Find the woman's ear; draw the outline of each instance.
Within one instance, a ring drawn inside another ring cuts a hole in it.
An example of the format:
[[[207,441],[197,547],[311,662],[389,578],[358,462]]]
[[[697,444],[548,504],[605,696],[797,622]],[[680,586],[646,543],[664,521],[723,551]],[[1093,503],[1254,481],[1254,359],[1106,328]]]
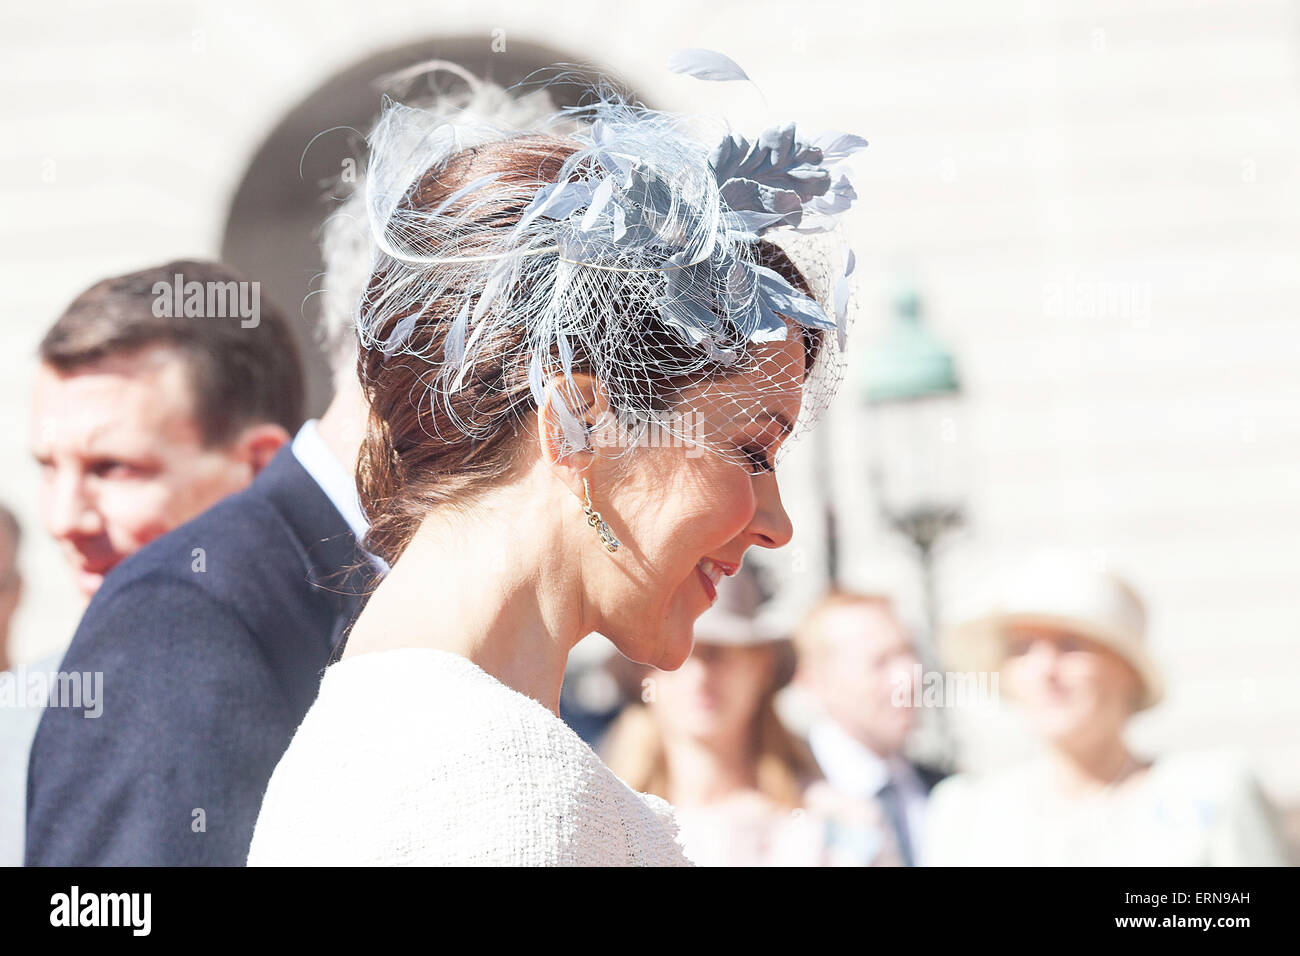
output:
[[[541,454],[552,469],[563,473],[563,480],[579,494],[582,477],[590,468],[600,433],[610,417],[609,403],[604,391],[593,377],[585,373],[574,373],[569,377],[555,376],[545,383],[543,399],[537,411],[538,438]]]

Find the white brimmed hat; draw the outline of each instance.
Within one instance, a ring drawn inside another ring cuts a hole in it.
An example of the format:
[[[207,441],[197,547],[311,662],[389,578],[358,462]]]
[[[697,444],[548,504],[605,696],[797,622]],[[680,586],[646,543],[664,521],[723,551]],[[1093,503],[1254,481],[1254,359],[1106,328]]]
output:
[[[947,632],[944,642],[946,653],[957,666],[972,670],[1000,670],[1006,656],[1005,628],[1016,623],[1060,629],[1106,647],[1130,664],[1141,678],[1143,689],[1139,709],[1150,708],[1164,696],[1161,674],[1146,645],[1147,616],[1143,602],[1131,585],[1082,556],[1059,552],[1047,552],[997,571],[985,584],[958,623]]]

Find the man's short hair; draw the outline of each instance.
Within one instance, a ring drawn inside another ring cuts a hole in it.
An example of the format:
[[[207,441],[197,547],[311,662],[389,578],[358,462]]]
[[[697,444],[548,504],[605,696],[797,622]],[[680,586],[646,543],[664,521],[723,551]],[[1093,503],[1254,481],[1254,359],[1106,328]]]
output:
[[[281,311],[260,296],[260,286],[227,266],[207,261],[181,260],[100,281],[79,295],[49,330],[38,348],[41,362],[67,373],[116,355],[124,355],[155,345],[171,346],[188,366],[195,416],[205,446],[219,446],[234,438],[242,428],[252,424],[276,423],[293,435],[304,419],[304,375],[292,328]],[[183,306],[197,282],[205,292],[203,314],[195,315]],[[252,319],[230,303],[256,303],[257,315]]]
[[[796,628],[795,637],[796,648],[803,657],[820,653],[824,620],[833,611],[843,608],[860,606],[873,608],[896,619],[894,602],[891,597],[883,594],[855,591],[836,587],[827,593],[810,608]]]

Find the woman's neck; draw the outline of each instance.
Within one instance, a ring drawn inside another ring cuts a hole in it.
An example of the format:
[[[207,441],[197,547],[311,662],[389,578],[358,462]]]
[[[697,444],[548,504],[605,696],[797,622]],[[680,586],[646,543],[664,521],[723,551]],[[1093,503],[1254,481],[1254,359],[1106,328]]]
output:
[[[1096,740],[1052,747],[1048,751],[1051,770],[1059,791],[1069,797],[1084,796],[1106,790],[1118,784],[1137,763],[1127,748],[1121,736],[1117,734]]]
[[[562,548],[565,521],[537,513],[537,497],[520,488],[506,488],[459,512],[433,513],[425,519],[396,564],[372,596],[350,635],[344,657],[396,648],[425,647],[460,654],[508,686],[540,702],[557,715],[567,656],[575,643],[591,630],[583,616],[580,566]],[[551,514],[562,514],[557,503]]]

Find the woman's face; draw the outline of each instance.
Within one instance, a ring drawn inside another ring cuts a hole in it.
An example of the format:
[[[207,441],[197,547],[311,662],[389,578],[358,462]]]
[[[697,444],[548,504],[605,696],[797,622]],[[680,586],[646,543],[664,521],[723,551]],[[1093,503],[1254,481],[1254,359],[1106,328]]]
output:
[[[1061,630],[1029,625],[1013,625],[1006,633],[1008,656],[1002,669],[1013,696],[1024,704],[1037,731],[1050,741],[1064,744],[1081,743],[1118,732],[1133,712],[1140,689],[1139,676],[1125,660],[1102,645]]]
[[[776,663],[773,649],[768,645],[749,647],[699,643],[685,663],[675,671],[651,674],[653,685],[652,712],[668,740],[685,737],[705,742],[745,741],[752,727],[762,699],[772,685]]]
[[[618,469],[613,456],[599,472],[610,478],[606,486],[591,482],[593,508],[601,513],[623,545],[617,553],[605,555],[586,591],[596,606],[597,628],[629,659],[665,670],[677,669],[692,651],[694,620],[716,600],[716,583],[723,575],[736,573],[749,546],[780,548],[794,533],[780,499],[776,477],[771,468],[776,452],[800,412],[805,351],[800,335],[792,330],[789,341],[767,344],[757,370],[741,376],[722,378],[684,392],[678,407],[691,434],[704,437],[701,444],[671,440],[670,447],[638,447],[626,453],[626,468]]]

